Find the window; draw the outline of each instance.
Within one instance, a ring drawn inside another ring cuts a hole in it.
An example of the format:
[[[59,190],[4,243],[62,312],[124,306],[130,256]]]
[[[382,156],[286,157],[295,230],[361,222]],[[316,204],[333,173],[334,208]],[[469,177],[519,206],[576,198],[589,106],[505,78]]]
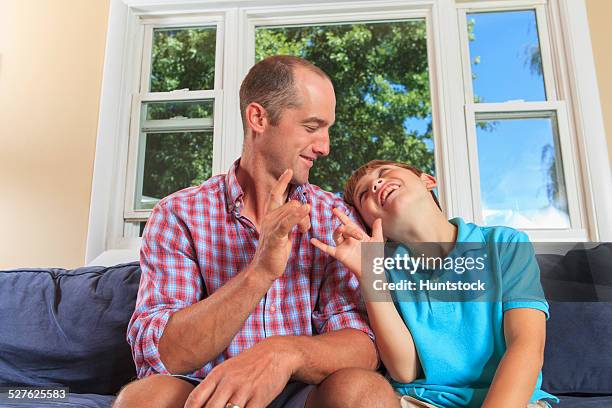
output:
[[[427,42],[427,30],[425,17],[411,20],[321,25],[291,26],[278,27],[257,26],[255,37],[256,61],[277,54],[291,54],[305,58],[324,70],[333,79],[336,95],[336,122],[330,131],[330,156],[317,160],[317,165],[311,169],[310,182],[330,191],[339,193],[357,163],[362,164],[374,159],[380,159],[407,162],[430,173],[435,174]]]
[[[474,213],[475,222],[487,225],[506,225],[522,229],[536,235],[559,238],[563,236],[586,237],[581,211],[582,204],[577,184],[578,170],[573,164],[572,144],[564,101],[559,98],[550,52],[551,44],[546,29],[546,14],[542,5],[525,8],[489,9],[486,3],[459,10],[459,18],[463,33],[465,102]]]
[[[582,33],[589,30],[583,3],[566,0],[393,0],[321,1],[289,0],[281,5],[273,0],[223,2],[139,0],[118,0],[111,9],[87,249],[88,262],[107,249],[138,248],[139,238],[153,206],[165,195],[200,183],[212,175],[226,171],[242,150],[242,129],[238,97],[240,81],[256,60],[278,53],[304,56],[326,71],[334,82],[337,99],[337,123],[331,130],[331,155],[318,161],[311,173],[311,182],[337,193],[352,170],[370,159],[379,158],[409,162],[437,175],[440,200],[447,214],[486,225],[505,224],[525,230],[533,240],[612,240],[612,185],[589,40]]]
[[[204,22],[193,26],[178,19],[175,24],[151,20],[144,23],[143,56],[140,72],[140,91],[133,96],[131,118],[130,145],[124,210],[125,236],[141,236],[144,225],[152,209],[160,199],[181,189],[200,184],[212,175],[215,142],[215,113],[215,103],[220,100],[222,93],[218,70],[219,23],[209,25]]]

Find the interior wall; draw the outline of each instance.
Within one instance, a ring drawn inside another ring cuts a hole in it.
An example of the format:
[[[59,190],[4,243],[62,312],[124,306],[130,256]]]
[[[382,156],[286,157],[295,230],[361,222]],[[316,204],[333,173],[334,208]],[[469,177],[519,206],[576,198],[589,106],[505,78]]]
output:
[[[109,4],[109,0],[0,0],[0,269],[30,266],[76,267],[83,264],[84,260],[98,115]]]
[[[104,52],[110,0],[0,0],[0,269],[53,266],[70,268],[82,265],[84,260]],[[612,36],[612,0],[586,0],[611,164],[612,158],[612,50],[610,43]]]
[[[591,38],[595,61],[601,101],[608,146],[609,159],[612,167],[612,46],[611,42],[612,38],[612,0],[586,0],[590,29]]]

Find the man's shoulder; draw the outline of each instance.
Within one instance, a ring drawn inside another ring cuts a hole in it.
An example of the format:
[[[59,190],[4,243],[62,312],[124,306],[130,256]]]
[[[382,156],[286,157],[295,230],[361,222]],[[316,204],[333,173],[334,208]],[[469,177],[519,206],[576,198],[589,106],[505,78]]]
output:
[[[315,204],[331,211],[332,208],[339,207],[345,209],[351,209],[346,203],[341,196],[325,190],[313,184],[306,184],[306,188],[308,189],[312,204]]]
[[[157,206],[172,209],[176,209],[185,208],[185,206],[192,206],[198,203],[204,203],[219,199],[223,197],[225,190],[225,174],[219,174],[208,179],[199,185],[185,188],[175,192],[167,196],[160,200]]]

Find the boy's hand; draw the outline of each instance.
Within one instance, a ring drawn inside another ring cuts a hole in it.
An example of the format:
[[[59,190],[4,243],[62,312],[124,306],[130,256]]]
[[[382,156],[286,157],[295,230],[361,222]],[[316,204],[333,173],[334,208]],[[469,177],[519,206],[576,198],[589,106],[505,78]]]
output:
[[[339,218],[342,223],[333,233],[333,238],[335,243],[335,247],[326,244],[315,238],[311,238],[310,242],[316,247],[343,263],[348,269],[360,279],[362,274],[361,267],[361,242],[376,242],[383,243],[382,219],[376,219],[372,226],[372,236],[369,236],[339,208],[334,208],[333,213]]]

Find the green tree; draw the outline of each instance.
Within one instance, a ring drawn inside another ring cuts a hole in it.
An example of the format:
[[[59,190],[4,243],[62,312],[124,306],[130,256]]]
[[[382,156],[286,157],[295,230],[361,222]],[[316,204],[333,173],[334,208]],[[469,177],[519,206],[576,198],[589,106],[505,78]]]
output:
[[[343,185],[352,171],[371,159],[385,159],[407,162],[430,173],[434,173],[434,155],[431,148],[432,142],[431,110],[425,21],[414,21],[257,29],[256,35],[256,60],[277,54],[286,54],[300,56],[312,62],[326,72],[332,79],[336,92],[336,123],[330,132],[331,152],[329,156],[320,160],[311,171],[310,181],[329,191],[342,191]],[[410,129],[405,124],[408,118],[424,121],[426,125],[424,130]]]

